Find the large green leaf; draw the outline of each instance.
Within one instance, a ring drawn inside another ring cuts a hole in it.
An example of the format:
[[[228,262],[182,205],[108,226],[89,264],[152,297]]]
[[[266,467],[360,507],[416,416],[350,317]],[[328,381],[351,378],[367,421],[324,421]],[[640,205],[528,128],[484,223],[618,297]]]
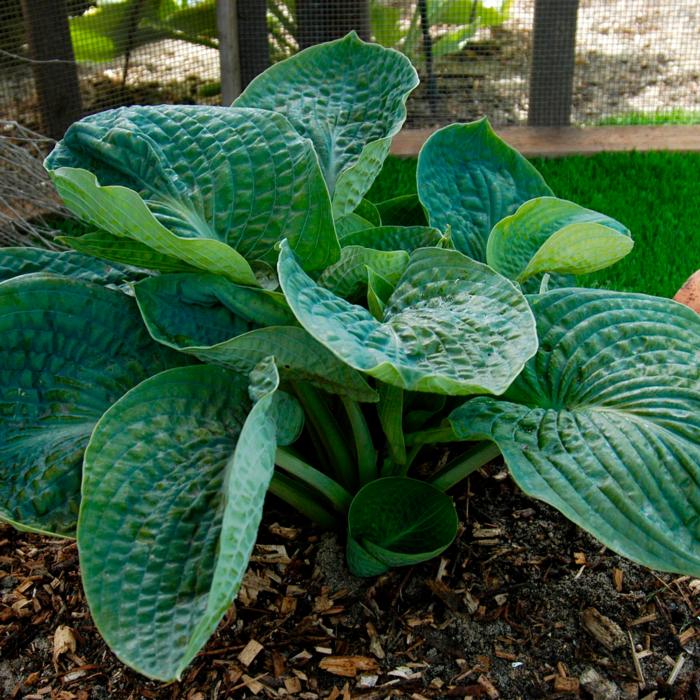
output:
[[[354,32],[342,39],[309,48],[271,67],[251,82],[234,104],[238,107],[257,107],[283,113],[300,134],[311,139],[318,155],[321,167],[332,198],[336,217],[347,215],[355,209],[377,175],[388,152],[391,139],[400,129],[406,117],[406,98],[418,83],[417,73],[407,58],[398,52],[361,41]]]
[[[407,194],[383,201],[375,204],[380,214],[383,225],[417,226],[424,225],[428,223],[425,211],[419,199],[417,194]]]
[[[542,177],[526,159],[500,139],[493,131],[486,119],[466,124],[454,124],[438,130],[426,141],[419,154],[417,174],[419,198],[429,213],[429,224],[445,232],[449,226],[456,249],[477,260],[486,261],[486,241],[493,226],[504,217],[513,213],[524,202],[533,198],[553,194]]]
[[[278,268],[279,279],[289,304],[302,326],[313,336],[349,365],[394,386],[412,390],[451,394],[503,393],[536,350],[537,344],[534,319],[525,299],[513,284],[486,266],[471,260],[457,251],[425,247],[413,253],[409,264],[388,301],[381,321],[374,318],[370,312],[335,295],[315,282],[301,269],[287,243],[283,241]]]
[[[548,502],[615,551],[653,568],[700,576],[700,316],[671,300],[599,290],[563,289],[532,299],[540,340],[540,349],[502,401],[480,398],[469,401],[450,415],[453,428],[462,439],[490,439],[497,443],[516,481],[528,494]]]
[[[629,231],[625,226],[608,216],[585,208],[571,202],[551,197],[539,197],[526,202],[512,215],[504,218],[494,226],[488,239],[486,257],[488,264],[501,273],[520,282],[540,273],[583,274],[598,270],[613,264],[630,252],[633,246]]]
[[[78,515],[83,451],[94,426],[102,413],[130,388],[147,377],[177,363],[185,364],[188,360],[153,342],[144,328],[133,300],[123,294],[84,281],[52,276],[28,275],[0,283],[0,334],[3,340],[0,350],[0,517],[23,529],[72,536]]]
[[[452,499],[440,490],[425,482],[404,477],[386,477],[369,483],[360,490],[352,501],[348,515],[347,560],[352,573],[359,576],[374,576],[384,573],[394,566],[412,565],[435,557],[450,545],[457,533],[458,519]]]
[[[306,269],[322,269],[337,259],[339,252],[327,191],[311,143],[298,135],[283,116],[262,110],[165,105],[156,107],[127,107],[92,115],[71,126],[45,163],[65,203],[80,217],[113,235],[135,239],[163,254],[178,258],[193,266],[224,275],[242,284],[256,284],[247,260],[263,259],[274,263],[276,242],[287,236]]]
[[[254,392],[256,403],[249,396],[248,377],[218,367],[202,365],[163,372],[139,384],[106,412],[97,425],[86,450],[82,501],[78,530],[78,542],[84,588],[94,622],[107,643],[121,660],[148,677],[167,681],[178,678],[215,629],[235,597],[257,536],[265,495],[273,473],[277,431],[273,399],[278,380],[266,380]]]
[[[296,326],[296,320],[281,294],[254,288],[237,286],[220,277],[199,273],[195,274],[163,275],[145,280],[134,287],[136,298],[147,328],[155,340],[207,362],[217,364],[242,372],[250,372],[264,357],[273,356],[284,379],[309,382],[330,392],[344,395],[359,401],[377,401],[376,395],[361,375],[341,361],[303,329]]]
[[[96,259],[90,256],[70,251],[60,252],[30,247],[0,247],[0,282],[22,275],[36,273],[49,273],[92,282],[102,285],[118,286],[143,277],[149,274],[130,265],[110,264]]]

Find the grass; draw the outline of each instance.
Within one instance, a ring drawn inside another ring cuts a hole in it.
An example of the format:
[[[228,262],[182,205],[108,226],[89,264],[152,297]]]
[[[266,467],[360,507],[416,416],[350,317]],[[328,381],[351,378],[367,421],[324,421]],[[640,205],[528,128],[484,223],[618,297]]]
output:
[[[700,155],[662,152],[628,153],[606,153],[593,156],[577,156],[558,159],[532,159],[533,163],[543,175],[557,196],[568,199],[616,218],[629,228],[635,241],[635,248],[624,260],[612,267],[580,279],[583,285],[649,293],[660,296],[672,296],[688,277],[700,267]],[[415,191],[415,159],[390,158],[367,196],[375,202]]]
[[[677,109],[665,110],[651,113],[639,112],[633,112],[618,116],[606,117],[595,123],[600,126],[616,125],[693,125],[700,124],[700,112],[684,110],[675,108]]]

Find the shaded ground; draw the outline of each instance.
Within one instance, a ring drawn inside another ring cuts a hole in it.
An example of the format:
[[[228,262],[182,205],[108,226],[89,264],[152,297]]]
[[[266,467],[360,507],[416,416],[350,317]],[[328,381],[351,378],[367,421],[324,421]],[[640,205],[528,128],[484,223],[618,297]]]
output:
[[[364,698],[600,698],[690,699],[700,697],[699,580],[648,571],[609,552],[546,505],[521,496],[501,467],[492,466],[454,493],[463,526],[456,542],[439,560],[366,581],[348,575],[336,536],[322,533],[270,502],[241,595],[208,645],[188,669],[182,682],[165,686],[146,681],[121,665],[105,646],[93,626],[80,589],[76,545],[0,528],[0,697],[7,698],[74,700],[146,698],[200,700],[235,697]],[[357,677],[343,677],[330,672],[358,670]],[[598,694],[589,693],[598,674]]]

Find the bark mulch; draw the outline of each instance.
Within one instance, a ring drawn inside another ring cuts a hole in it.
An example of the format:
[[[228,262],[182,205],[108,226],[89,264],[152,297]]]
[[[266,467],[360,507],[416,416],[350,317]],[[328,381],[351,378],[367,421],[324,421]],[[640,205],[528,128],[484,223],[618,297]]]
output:
[[[343,542],[310,526],[271,498],[241,593],[213,638],[177,683],[166,685],[146,680],[123,666],[105,646],[94,626],[82,594],[75,543],[20,533],[0,525],[0,695],[3,699],[48,700],[156,699],[209,700],[228,698],[453,698],[591,698],[609,700],[700,698],[700,580],[650,571],[616,556],[549,507],[521,495],[502,467],[496,465],[475,475],[454,494],[463,525],[456,543],[438,560],[369,580],[353,578],[344,566]]]

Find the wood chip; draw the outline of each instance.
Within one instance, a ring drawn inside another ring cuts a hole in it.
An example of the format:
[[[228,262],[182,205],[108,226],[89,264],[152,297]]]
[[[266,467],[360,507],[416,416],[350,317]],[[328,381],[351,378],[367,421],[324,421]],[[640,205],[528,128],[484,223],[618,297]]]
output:
[[[301,681],[296,677],[291,677],[284,680],[284,685],[286,690],[289,694],[300,693],[302,688]]]
[[[678,657],[672,670],[666,682],[670,687],[674,684],[678,677],[687,658],[682,652]]]
[[[59,625],[55,630],[53,642],[53,660],[54,666],[57,666],[60,656],[69,652],[75,654],[77,647],[77,643],[75,635],[73,631],[70,627],[63,625]]]
[[[618,568],[614,568],[612,576],[613,578],[613,584],[617,592],[622,592],[623,588],[623,579],[624,575],[622,570]]]
[[[646,683],[643,672],[635,647],[634,641],[631,632],[627,632],[630,644],[631,652],[636,675],[641,689],[645,689]]]
[[[255,695],[257,695],[264,690],[265,686],[257,680],[243,673],[242,679],[245,686],[249,690]]]
[[[332,674],[345,677],[355,677],[361,672],[375,672],[379,671],[379,666],[376,660],[368,657],[358,656],[329,656],[322,659],[319,665],[320,668]]]
[[[595,608],[591,607],[584,610],[581,614],[581,621],[584,629],[610,651],[620,648],[625,645],[626,641],[625,634],[617,623],[602,614]]]
[[[257,640],[251,639],[240,653],[237,658],[244,666],[248,667],[264,647]]]
[[[480,687],[483,688],[486,694],[490,700],[497,700],[500,696],[499,692],[496,688],[488,678],[488,677],[482,674],[478,677],[477,682]]]
[[[579,678],[557,675],[554,680],[554,690],[558,692],[567,693],[579,693]]]

